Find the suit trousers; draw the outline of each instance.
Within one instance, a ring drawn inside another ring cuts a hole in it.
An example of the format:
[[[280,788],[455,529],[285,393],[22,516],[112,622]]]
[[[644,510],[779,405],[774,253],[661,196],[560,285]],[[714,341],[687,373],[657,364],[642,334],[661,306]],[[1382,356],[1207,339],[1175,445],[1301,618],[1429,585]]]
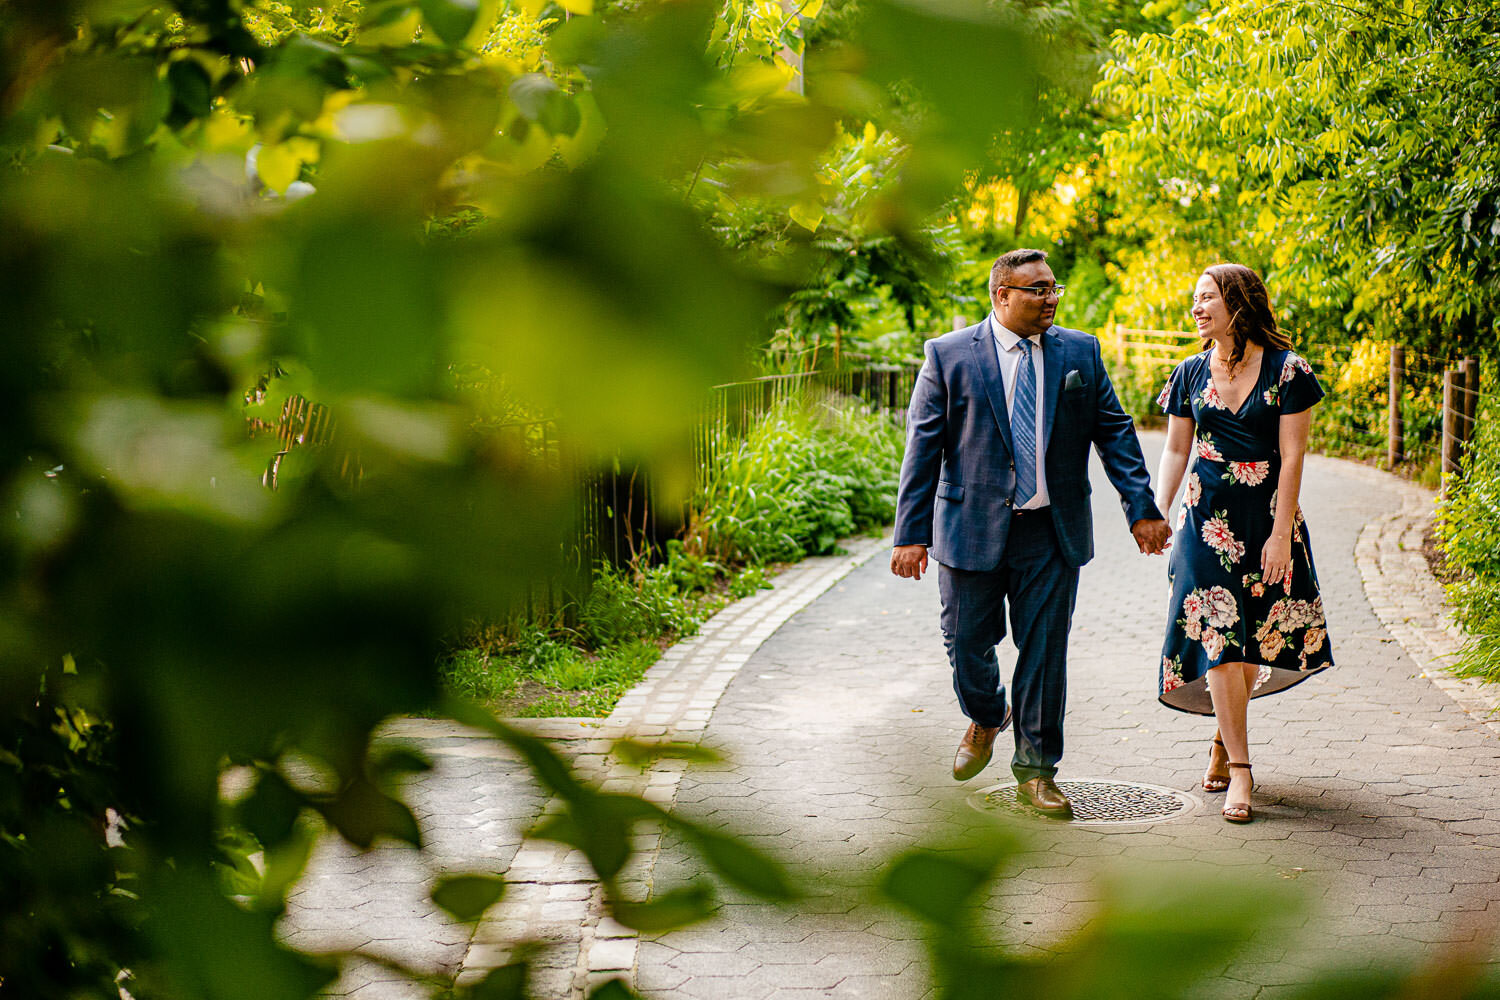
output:
[[[1001,725],[1005,717],[1006,691],[1000,679],[996,646],[1006,635],[1006,604],[1018,654],[1011,681],[1015,751],[1011,768],[1018,781],[1055,776],[1063,751],[1067,647],[1079,576],[1078,568],[1069,566],[1062,556],[1049,509],[1014,513],[1000,564],[989,571],[964,571],[940,565],[941,626],[954,677],[954,686],[963,714],[985,728]]]

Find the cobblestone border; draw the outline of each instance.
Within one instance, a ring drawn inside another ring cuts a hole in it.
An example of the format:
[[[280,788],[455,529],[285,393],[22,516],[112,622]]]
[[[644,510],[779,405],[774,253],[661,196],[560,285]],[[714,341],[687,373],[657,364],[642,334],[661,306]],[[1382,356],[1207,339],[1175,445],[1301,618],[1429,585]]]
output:
[[[670,647],[606,718],[566,718],[508,721],[544,739],[571,741],[572,766],[607,792],[633,793],[670,809],[687,762],[666,758],[645,769],[621,763],[609,756],[614,740],[698,744],[716,705],[742,665],[783,624],[857,567],[891,545],[888,536],[844,540],[845,554],[805,559],[773,578],[771,588],[732,603],[708,619],[697,634]],[[510,864],[506,902],[499,917],[482,922],[473,937],[459,977],[461,983],[473,982],[511,959],[515,943],[527,939],[544,943],[545,951],[533,957],[534,987],[542,991],[554,985],[578,1000],[604,981],[619,978],[634,986],[637,955],[637,934],[609,918],[602,894],[583,855],[554,843],[525,840]],[[649,896],[662,830],[638,832],[636,861],[619,878],[621,889],[633,899]],[[406,719],[387,727],[389,736],[423,739],[480,735],[448,720]],[[443,749],[445,753],[504,755],[494,743],[476,741],[473,747]],[[544,807],[543,815],[563,807],[555,798]]]
[[[1427,678],[1494,735],[1500,736],[1500,703],[1495,692],[1474,679],[1449,676],[1447,668],[1462,647],[1464,635],[1451,618],[1443,587],[1433,576],[1423,554],[1423,540],[1433,516],[1436,492],[1403,480],[1400,486],[1403,502],[1401,510],[1366,524],[1356,543],[1355,560],[1362,577],[1366,594],[1377,617]],[[1370,475],[1389,483],[1391,475],[1369,468]]]

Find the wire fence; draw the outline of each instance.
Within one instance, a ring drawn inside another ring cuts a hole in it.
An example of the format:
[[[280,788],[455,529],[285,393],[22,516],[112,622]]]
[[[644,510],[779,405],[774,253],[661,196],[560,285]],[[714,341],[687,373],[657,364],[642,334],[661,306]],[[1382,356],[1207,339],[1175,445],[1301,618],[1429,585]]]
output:
[[[1481,387],[1479,362],[1474,358],[1438,355],[1407,349],[1403,345],[1365,340],[1351,344],[1310,347],[1305,353],[1327,394],[1315,417],[1309,446],[1315,451],[1383,462],[1389,469],[1417,473],[1436,467],[1446,476],[1458,471],[1467,444],[1474,436],[1482,407],[1495,396]],[[1098,332],[1106,352],[1114,357],[1125,383],[1161,380],[1173,365],[1203,348],[1197,333],[1110,327]]]
[[[501,466],[531,475],[546,475],[567,484],[574,503],[573,526],[564,545],[564,562],[573,572],[533,584],[512,616],[532,621],[572,617],[587,594],[592,568],[601,563],[623,567],[659,561],[669,539],[677,537],[687,520],[690,500],[662,489],[663,472],[645,463],[593,457],[567,439],[554,418],[507,422],[487,428],[491,447]],[[736,446],[767,413],[788,403],[843,405],[857,403],[903,416],[921,363],[915,361],[902,363],[876,362],[840,369],[767,376],[715,386],[709,390],[690,436],[690,458],[695,487],[702,484],[725,450]],[[274,436],[278,446],[263,475],[264,485],[275,490],[285,457],[297,448],[316,448],[333,457],[346,479],[357,483],[361,474],[358,455],[344,446],[329,408],[294,394],[286,399],[275,424],[257,417],[246,417],[249,436]],[[266,387],[262,385],[246,395],[247,404],[265,399]]]
[[[1310,446],[1316,451],[1384,461],[1390,469],[1421,470],[1440,462],[1444,474],[1456,471],[1476,427],[1481,406],[1495,394],[1481,389],[1476,360],[1436,356],[1390,344],[1363,341],[1356,344],[1310,348],[1306,355],[1328,394],[1316,415]],[[668,540],[679,535],[690,513],[679,489],[671,498],[661,488],[662,472],[644,463],[591,459],[568,442],[554,419],[531,419],[489,427],[493,447],[509,467],[548,474],[570,484],[576,508],[564,555],[575,576],[537,583],[516,613],[532,619],[569,615],[586,595],[592,567],[603,562],[620,568],[659,560]],[[902,416],[921,363],[870,362],[840,369],[766,376],[711,387],[691,432],[689,451],[695,486],[702,485],[726,449],[736,447],[766,414],[788,403],[845,405],[854,402]],[[250,435],[274,435],[279,448],[269,461],[262,480],[274,490],[284,458],[297,447],[332,448],[341,476],[354,483],[362,477],[359,456],[339,441],[336,421],[328,408],[294,394],[286,399],[275,425],[255,417],[247,420]],[[1109,327],[1098,335],[1123,375],[1159,379],[1174,364],[1202,349],[1200,337],[1190,332]]]

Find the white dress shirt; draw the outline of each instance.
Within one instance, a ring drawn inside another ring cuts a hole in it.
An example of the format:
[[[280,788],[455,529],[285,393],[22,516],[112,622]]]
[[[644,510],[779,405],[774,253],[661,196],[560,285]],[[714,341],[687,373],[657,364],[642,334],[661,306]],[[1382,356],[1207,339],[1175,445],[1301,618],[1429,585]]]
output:
[[[1048,506],[1050,502],[1046,481],[1044,456],[1047,448],[1043,433],[1044,397],[1044,363],[1040,335],[1028,339],[1032,345],[1031,358],[1035,375],[1036,390],[1035,437],[1037,444],[1036,469],[1036,491],[1033,497],[1019,508],[1031,510]],[[990,317],[1005,394],[1008,420],[1013,415],[1017,378],[1020,364],[1026,355],[1020,345],[1021,337],[1001,324],[993,311]]]

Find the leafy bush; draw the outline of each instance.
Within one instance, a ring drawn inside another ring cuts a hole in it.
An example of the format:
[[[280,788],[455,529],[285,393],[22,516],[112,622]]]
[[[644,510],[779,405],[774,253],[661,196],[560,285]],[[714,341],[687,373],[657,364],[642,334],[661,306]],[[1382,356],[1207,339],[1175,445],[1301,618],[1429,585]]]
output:
[[[827,450],[823,461],[847,479],[849,488],[848,502],[855,530],[864,530],[885,525],[894,519],[900,467],[904,449],[904,440],[900,428],[889,415],[862,407],[844,407],[833,410],[827,429]]]
[[[729,564],[789,561],[833,551],[839,538],[887,521],[893,515],[902,444],[900,430],[890,417],[855,404],[812,406],[792,400],[773,407],[741,440],[724,440],[694,501],[686,538],[686,550]]]
[[[1115,366],[1110,370],[1111,380],[1123,409],[1134,418],[1138,427],[1158,427],[1164,425],[1165,417],[1157,400],[1171,372],[1171,366],[1157,364],[1131,364],[1123,367]]]
[[[1437,529],[1446,562],[1456,579],[1447,589],[1458,619],[1471,637],[1453,672],[1494,682],[1500,681],[1500,545],[1496,541],[1500,536],[1500,405],[1490,396],[1483,400],[1474,438],[1466,456],[1461,475],[1452,478],[1439,505]]]
[[[669,577],[673,585],[685,594],[706,593],[721,579],[731,572],[722,564],[687,551],[682,541],[677,538],[667,541],[665,565]]]
[[[671,566],[665,564],[640,570],[602,565],[595,572],[591,590],[580,612],[580,633],[591,649],[601,649],[629,640],[655,637],[671,633],[689,635],[695,632],[702,621],[674,579]]]
[[[736,600],[748,597],[762,589],[773,589],[764,566],[750,566],[734,574],[730,579],[728,585],[728,593],[731,598]]]

